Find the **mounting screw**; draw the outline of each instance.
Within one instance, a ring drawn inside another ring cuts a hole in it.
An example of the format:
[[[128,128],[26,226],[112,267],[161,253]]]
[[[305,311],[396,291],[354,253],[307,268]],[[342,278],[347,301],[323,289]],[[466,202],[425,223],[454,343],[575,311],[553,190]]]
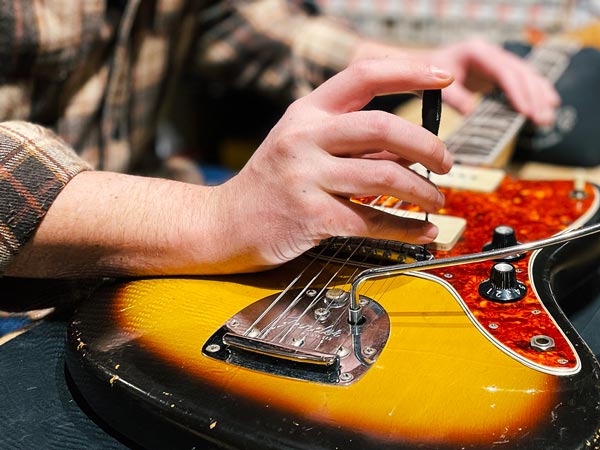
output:
[[[376,353],[376,349],[372,347],[367,347],[363,349],[363,352],[365,356],[372,356]]]
[[[330,316],[331,312],[329,309],[321,307],[314,309],[314,315],[315,319],[321,322],[325,321]]]
[[[347,357],[350,353],[350,351],[347,347],[341,346],[337,349],[336,354],[341,358]]]
[[[352,380],[354,378],[352,374],[347,372],[343,372],[345,373],[341,373],[339,379],[343,382],[348,382]]]

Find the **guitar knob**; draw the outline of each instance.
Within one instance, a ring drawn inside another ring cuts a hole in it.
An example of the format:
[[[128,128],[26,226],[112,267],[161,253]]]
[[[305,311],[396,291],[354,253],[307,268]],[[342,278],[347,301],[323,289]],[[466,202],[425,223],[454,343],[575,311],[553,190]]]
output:
[[[515,230],[511,227],[506,225],[500,225],[494,229],[491,242],[489,242],[483,246],[483,251],[487,251],[505,248],[520,244],[519,243],[516,238]],[[524,254],[518,254],[516,255],[512,255],[497,259],[496,261],[515,261],[524,257]]]
[[[516,270],[511,264],[504,262],[499,262],[492,267],[489,279],[482,282],[479,286],[479,294],[484,298],[492,301],[504,303],[517,301],[523,298],[527,291],[526,285],[518,280],[516,276]]]

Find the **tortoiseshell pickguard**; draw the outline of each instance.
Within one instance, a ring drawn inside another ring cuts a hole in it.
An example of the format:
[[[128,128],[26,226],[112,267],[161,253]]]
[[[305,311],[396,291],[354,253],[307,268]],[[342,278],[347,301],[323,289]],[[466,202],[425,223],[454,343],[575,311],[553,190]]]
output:
[[[491,241],[494,228],[500,225],[507,225],[513,228],[520,243],[542,239],[583,224],[598,202],[598,194],[594,185],[586,184],[584,190],[585,196],[573,196],[574,182],[566,180],[541,181],[535,180],[516,180],[506,177],[494,193],[480,193],[441,188],[446,198],[446,205],[438,214],[457,216],[467,220],[466,230],[455,246],[449,251],[433,251],[435,257],[439,258],[481,252],[485,244]],[[515,268],[518,279],[528,287],[524,298],[512,303],[500,303],[484,299],[478,292],[479,283],[489,278],[493,261],[436,269],[428,271],[455,291],[460,302],[476,325],[499,347],[529,366],[554,374],[571,374],[579,370],[579,360],[573,346],[551,316],[535,291],[535,280],[530,279],[529,270],[535,258],[535,251],[512,263]],[[357,199],[360,203],[417,211],[417,207],[405,204],[393,197],[385,196],[380,198],[368,197]],[[554,347],[544,351],[537,350],[530,345],[531,338],[538,335],[546,336],[554,339]]]

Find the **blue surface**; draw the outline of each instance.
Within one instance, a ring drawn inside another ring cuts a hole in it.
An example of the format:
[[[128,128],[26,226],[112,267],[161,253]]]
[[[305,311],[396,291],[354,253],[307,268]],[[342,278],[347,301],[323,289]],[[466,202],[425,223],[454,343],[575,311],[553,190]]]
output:
[[[17,330],[31,323],[31,319],[25,316],[12,316],[0,318],[0,337]]]
[[[198,167],[204,179],[206,184],[211,185],[215,185],[222,184],[234,175],[235,175],[235,172],[227,168],[221,166],[215,165],[208,165],[202,164]]]

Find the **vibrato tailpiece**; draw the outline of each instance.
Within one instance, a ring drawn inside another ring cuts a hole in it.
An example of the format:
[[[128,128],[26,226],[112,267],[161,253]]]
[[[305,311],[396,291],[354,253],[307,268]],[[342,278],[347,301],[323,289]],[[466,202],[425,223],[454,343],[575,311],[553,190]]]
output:
[[[311,289],[291,290],[275,295],[266,297],[250,305],[234,316],[212,336],[203,347],[203,353],[207,356],[223,360],[229,363],[275,375],[331,384],[347,385],[357,381],[368,369],[382,350],[389,336],[390,322],[385,310],[376,302],[362,295],[358,300],[368,327],[350,326],[347,321],[348,314],[349,292],[336,287],[322,290]]]

